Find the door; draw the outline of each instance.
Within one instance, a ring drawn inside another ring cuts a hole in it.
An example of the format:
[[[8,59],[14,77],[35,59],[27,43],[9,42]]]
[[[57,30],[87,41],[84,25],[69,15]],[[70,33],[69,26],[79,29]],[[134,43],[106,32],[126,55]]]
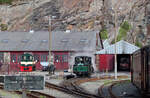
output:
[[[148,90],[150,93],[150,51],[148,54]]]
[[[42,67],[41,62],[48,62],[48,52],[33,52],[33,55],[35,63],[35,70],[42,70],[43,69],[43,65]]]
[[[133,58],[132,61],[133,59],[132,66],[132,81],[137,87],[141,89],[142,87],[142,82],[141,84],[142,80],[142,68],[143,70],[142,66],[142,62],[143,58],[142,59],[141,51],[139,51],[133,54]]]
[[[22,52],[12,52],[14,53],[10,53],[10,62],[9,71],[12,72],[19,72],[20,71],[20,67],[21,55],[24,53]]]
[[[68,69],[68,53],[66,52],[57,52],[55,53],[54,54],[54,65],[55,65],[57,70],[63,70]]]
[[[4,62],[4,52],[0,52],[0,70]]]

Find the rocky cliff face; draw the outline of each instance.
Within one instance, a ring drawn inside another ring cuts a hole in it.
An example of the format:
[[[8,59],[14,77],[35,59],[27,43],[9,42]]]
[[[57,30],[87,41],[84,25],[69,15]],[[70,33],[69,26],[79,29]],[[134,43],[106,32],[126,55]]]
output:
[[[144,45],[149,43],[149,37],[147,37],[147,26],[146,21],[147,11],[149,3],[149,0],[21,0],[20,2],[14,3],[12,4],[14,5],[1,5],[0,10],[1,14],[0,15],[0,24],[6,24],[7,26],[7,30],[12,31],[22,31],[37,30],[35,31],[42,30],[48,30],[50,26],[51,28],[49,29],[56,30],[64,30],[68,29],[73,30],[99,30],[103,30],[107,31],[109,40],[111,42],[114,40],[115,36],[115,26],[117,29],[117,33],[119,30],[119,26],[125,21],[129,21],[127,22],[131,25],[131,29],[127,32],[127,36],[126,36],[121,39],[125,39],[129,42],[134,43],[136,43],[137,39],[139,42],[138,44]]]

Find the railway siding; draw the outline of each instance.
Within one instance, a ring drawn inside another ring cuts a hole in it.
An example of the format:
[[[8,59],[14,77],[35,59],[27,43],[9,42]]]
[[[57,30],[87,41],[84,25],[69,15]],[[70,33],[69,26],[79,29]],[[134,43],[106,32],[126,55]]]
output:
[[[123,81],[115,83],[112,85],[111,86],[110,90],[115,97],[116,95],[116,98],[142,98],[140,93],[138,89],[129,81]]]

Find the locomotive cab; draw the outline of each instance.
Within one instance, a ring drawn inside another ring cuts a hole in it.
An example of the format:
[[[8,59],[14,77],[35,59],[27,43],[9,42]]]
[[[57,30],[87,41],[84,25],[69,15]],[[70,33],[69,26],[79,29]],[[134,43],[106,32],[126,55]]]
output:
[[[22,72],[26,71],[24,72],[28,71],[26,72],[30,72],[34,70],[35,70],[35,65],[33,64],[35,64],[33,56],[31,54],[25,53],[27,54],[23,54],[21,58],[21,62],[20,71]]]
[[[75,57],[75,63],[73,67],[73,73],[74,73],[78,76],[90,76],[90,75],[93,71],[92,62],[91,61],[91,57],[85,56],[79,56]]]

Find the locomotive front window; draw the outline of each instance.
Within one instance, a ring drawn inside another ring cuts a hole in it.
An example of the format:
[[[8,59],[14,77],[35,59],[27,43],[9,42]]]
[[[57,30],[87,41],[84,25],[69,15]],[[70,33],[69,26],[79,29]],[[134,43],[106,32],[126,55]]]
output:
[[[85,63],[90,64],[91,64],[91,58],[87,57],[85,59]]]
[[[77,57],[75,58],[75,62],[76,64],[80,63],[84,63],[84,58],[82,57]]]
[[[33,60],[33,57],[31,56],[29,56],[29,60]]]
[[[26,60],[26,56],[22,56],[22,60]]]

